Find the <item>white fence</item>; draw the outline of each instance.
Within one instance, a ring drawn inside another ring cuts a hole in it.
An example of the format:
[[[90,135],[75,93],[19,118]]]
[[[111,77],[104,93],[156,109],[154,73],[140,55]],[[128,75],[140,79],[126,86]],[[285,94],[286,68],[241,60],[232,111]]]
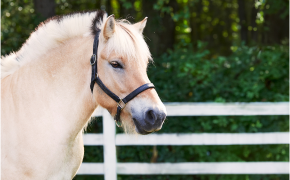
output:
[[[183,134],[179,133],[163,134],[152,134],[144,136],[132,136],[124,134],[115,134],[115,124],[108,112],[102,109],[97,109],[92,116],[103,116],[103,134],[84,134],[84,145],[104,145],[104,163],[82,163],[77,175],[100,175],[104,174],[105,180],[117,180],[117,174],[141,174],[145,175],[152,174],[289,174],[289,162],[212,162],[202,163],[204,162],[195,163],[191,162],[187,163],[117,163],[116,159],[116,146],[141,145],[173,145],[177,146],[182,145],[230,145],[263,144],[289,144],[289,132],[252,133],[189,133]],[[242,116],[247,115],[289,115],[289,102],[279,102],[277,103],[165,103],[168,116],[216,116],[221,115],[225,116],[230,115]]]

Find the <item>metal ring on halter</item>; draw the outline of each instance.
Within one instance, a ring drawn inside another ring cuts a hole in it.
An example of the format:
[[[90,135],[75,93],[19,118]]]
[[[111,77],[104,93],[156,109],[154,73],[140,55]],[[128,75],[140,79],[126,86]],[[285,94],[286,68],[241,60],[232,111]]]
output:
[[[94,53],[92,56],[94,59],[93,64],[90,60],[90,64],[93,65],[96,63],[96,55]]]
[[[126,105],[127,104],[123,102],[121,98],[117,105],[118,108],[118,105],[121,109],[122,111],[125,107]]]

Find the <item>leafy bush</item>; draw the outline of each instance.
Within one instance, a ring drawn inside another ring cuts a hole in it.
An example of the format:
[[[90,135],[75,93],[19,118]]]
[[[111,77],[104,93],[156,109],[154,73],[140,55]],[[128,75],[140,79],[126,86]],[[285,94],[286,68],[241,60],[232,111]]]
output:
[[[45,19],[39,15],[34,12],[33,2],[28,0],[20,1],[16,1],[4,0],[0,2],[2,7],[1,16],[1,55],[6,55],[13,51],[18,51],[21,46],[28,38],[31,33],[39,23]]]
[[[234,51],[229,57],[217,56],[213,55],[210,59],[210,52],[204,48],[205,46],[202,42],[198,42],[195,49],[193,45],[182,42],[172,50],[160,57],[155,59],[155,67],[149,68],[148,73],[151,80],[155,85],[158,92],[162,100],[168,102],[203,102],[207,101],[224,102],[231,102],[280,101],[289,101],[289,94],[288,90],[289,86],[288,70],[289,64],[289,52],[288,47],[283,46],[249,47],[245,46],[237,47],[233,47]]]

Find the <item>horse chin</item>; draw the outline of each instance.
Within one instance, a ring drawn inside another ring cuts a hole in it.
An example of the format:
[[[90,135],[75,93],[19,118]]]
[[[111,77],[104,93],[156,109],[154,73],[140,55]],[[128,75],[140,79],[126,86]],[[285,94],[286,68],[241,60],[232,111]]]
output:
[[[129,134],[137,134],[136,130],[135,129],[135,125],[132,121],[131,119],[127,118],[128,119],[124,118],[122,120],[122,128],[124,132],[124,133]]]
[[[125,119],[122,120],[122,127],[125,133],[128,134],[135,134],[146,135],[151,133],[153,132],[149,132],[143,129],[136,120],[136,119],[133,118],[133,120]]]
[[[149,134],[152,132],[148,132],[142,129],[137,128],[137,127],[136,125],[135,130],[138,134],[145,135]]]
[[[145,130],[144,130],[135,118],[133,118],[133,119],[135,126],[135,130],[138,134],[145,135],[152,133],[153,132],[149,132]]]

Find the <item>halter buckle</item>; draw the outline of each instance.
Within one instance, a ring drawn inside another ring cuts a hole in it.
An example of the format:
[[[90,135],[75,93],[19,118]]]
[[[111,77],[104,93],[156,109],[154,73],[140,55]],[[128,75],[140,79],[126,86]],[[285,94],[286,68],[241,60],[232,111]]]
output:
[[[122,123],[121,122],[117,122],[115,119],[115,122],[117,126],[118,127],[122,127]]]
[[[93,63],[90,59],[90,64],[93,66],[96,62],[96,55],[94,53],[91,58],[92,59],[93,57]]]
[[[121,98],[117,105],[117,107],[120,107],[121,109],[121,110],[125,108],[126,105],[122,100]]]

